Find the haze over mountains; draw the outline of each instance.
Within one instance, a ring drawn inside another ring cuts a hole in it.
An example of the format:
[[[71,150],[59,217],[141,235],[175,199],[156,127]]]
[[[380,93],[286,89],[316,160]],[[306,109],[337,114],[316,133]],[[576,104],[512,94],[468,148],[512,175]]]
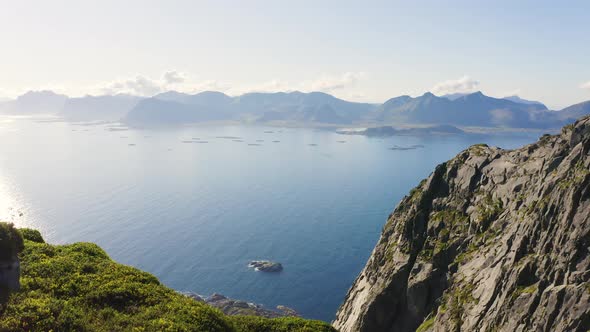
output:
[[[514,96],[503,98],[489,97],[480,92],[437,96],[429,92],[417,97],[403,96],[392,98],[380,104],[349,102],[321,92],[300,92],[250,93],[232,97],[219,92],[207,91],[195,94],[189,94],[173,91],[158,94],[148,98],[122,94],[72,98],[49,91],[31,91],[13,100],[0,102],[0,112],[8,114],[28,115],[35,114],[53,114],[70,121],[121,121],[132,126],[155,126],[178,125],[214,121],[235,121],[249,123],[264,123],[305,125],[372,126],[398,124],[421,125],[437,125],[446,124],[458,126],[524,128],[558,128],[590,112],[590,101],[580,103],[558,111],[548,110],[544,104]]]

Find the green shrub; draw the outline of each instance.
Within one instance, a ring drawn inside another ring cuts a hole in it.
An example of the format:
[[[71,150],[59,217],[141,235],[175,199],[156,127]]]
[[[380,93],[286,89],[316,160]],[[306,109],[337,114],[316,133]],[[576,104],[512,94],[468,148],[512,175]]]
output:
[[[20,228],[19,230],[25,240],[27,240],[39,243],[43,243],[45,242],[41,234],[38,230],[27,228]]]
[[[435,315],[424,321],[423,322],[416,330],[416,332],[424,332],[430,330],[434,325],[435,319]]]
[[[283,332],[330,332],[335,330],[331,326],[321,321],[307,320],[291,317],[286,317],[273,319],[269,319],[253,316],[233,316],[232,319],[237,332],[264,332],[268,331]]]

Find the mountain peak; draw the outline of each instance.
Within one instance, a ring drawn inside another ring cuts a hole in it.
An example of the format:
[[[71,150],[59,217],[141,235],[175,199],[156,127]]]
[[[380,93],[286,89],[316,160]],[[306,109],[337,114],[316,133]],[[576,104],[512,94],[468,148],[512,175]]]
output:
[[[511,101],[516,103],[530,105],[543,105],[543,103],[536,101],[529,100],[525,99],[522,98],[517,95],[511,95],[513,96],[508,96],[501,98],[503,99]]]
[[[470,93],[463,96],[463,98],[475,99],[476,98],[480,99],[488,96],[484,95],[481,91],[475,91],[477,92]]]

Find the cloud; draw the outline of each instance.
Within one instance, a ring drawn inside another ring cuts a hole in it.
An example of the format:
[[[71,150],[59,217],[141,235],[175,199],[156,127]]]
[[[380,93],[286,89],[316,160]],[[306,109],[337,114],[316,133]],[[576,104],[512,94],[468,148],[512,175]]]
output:
[[[468,93],[477,91],[481,82],[473,79],[468,76],[464,76],[456,80],[449,80],[436,84],[431,90],[431,92],[437,95],[442,95],[456,93]]]
[[[164,83],[170,85],[175,84],[182,83],[186,81],[185,75],[182,73],[175,71],[168,71],[163,74],[162,79]]]
[[[317,79],[309,84],[310,90],[315,91],[332,92],[330,91],[338,90],[353,86],[360,80],[365,77],[365,72],[346,72],[337,76],[329,76],[325,75]]]
[[[587,82],[586,82],[580,85],[580,88],[588,90],[590,90],[590,81],[589,81]]]
[[[342,90],[353,86],[367,75],[363,72],[345,72],[345,73],[334,75],[329,75],[325,74],[315,79],[303,81],[296,83],[275,79],[254,85],[236,88],[231,90],[232,93],[237,94],[252,92],[287,92],[298,91],[309,92],[318,91],[330,93],[338,90]]]
[[[108,83],[100,89],[102,93],[109,94],[116,94],[123,93],[136,95],[143,96],[151,96],[156,94],[162,92],[164,88],[164,84],[161,82],[139,75],[134,78],[118,80]]]
[[[152,96],[161,92],[167,91],[186,82],[186,78],[184,74],[174,70],[163,72],[161,79],[154,79],[139,75],[133,78],[120,79],[104,84],[97,89],[100,93],[107,94],[118,94],[122,93],[143,96]]]
[[[505,91],[499,94],[503,97],[519,96],[522,95],[522,89],[518,88],[517,89]]]
[[[284,92],[301,91],[306,92],[319,91],[329,93],[337,93],[349,97],[354,91],[348,89],[354,86],[367,75],[363,72],[346,72],[339,74],[324,74],[314,79],[296,82],[295,83],[278,79],[274,79],[253,85],[238,86],[215,80],[194,81],[187,78],[184,73],[174,70],[163,72],[159,80],[141,75],[131,78],[124,78],[96,86],[92,89],[95,93],[112,95],[121,93],[142,96],[152,96],[165,91],[174,90],[192,94],[204,91],[218,91],[234,95],[238,95],[251,92]]]
[[[261,83],[246,88],[238,89],[238,93],[259,92],[288,92],[297,90],[298,88],[288,82],[280,80],[275,79]]]

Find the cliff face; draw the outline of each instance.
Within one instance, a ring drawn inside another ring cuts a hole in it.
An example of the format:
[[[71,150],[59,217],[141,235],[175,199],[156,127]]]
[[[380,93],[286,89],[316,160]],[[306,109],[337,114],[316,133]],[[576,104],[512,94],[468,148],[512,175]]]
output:
[[[538,142],[516,150],[505,150],[480,145],[472,146],[451,160],[436,167],[435,171],[399,203],[384,227],[380,238],[369,260],[349,291],[333,325],[341,331],[486,331],[587,331],[590,327],[590,116],[562,129],[561,135],[541,137]]]

